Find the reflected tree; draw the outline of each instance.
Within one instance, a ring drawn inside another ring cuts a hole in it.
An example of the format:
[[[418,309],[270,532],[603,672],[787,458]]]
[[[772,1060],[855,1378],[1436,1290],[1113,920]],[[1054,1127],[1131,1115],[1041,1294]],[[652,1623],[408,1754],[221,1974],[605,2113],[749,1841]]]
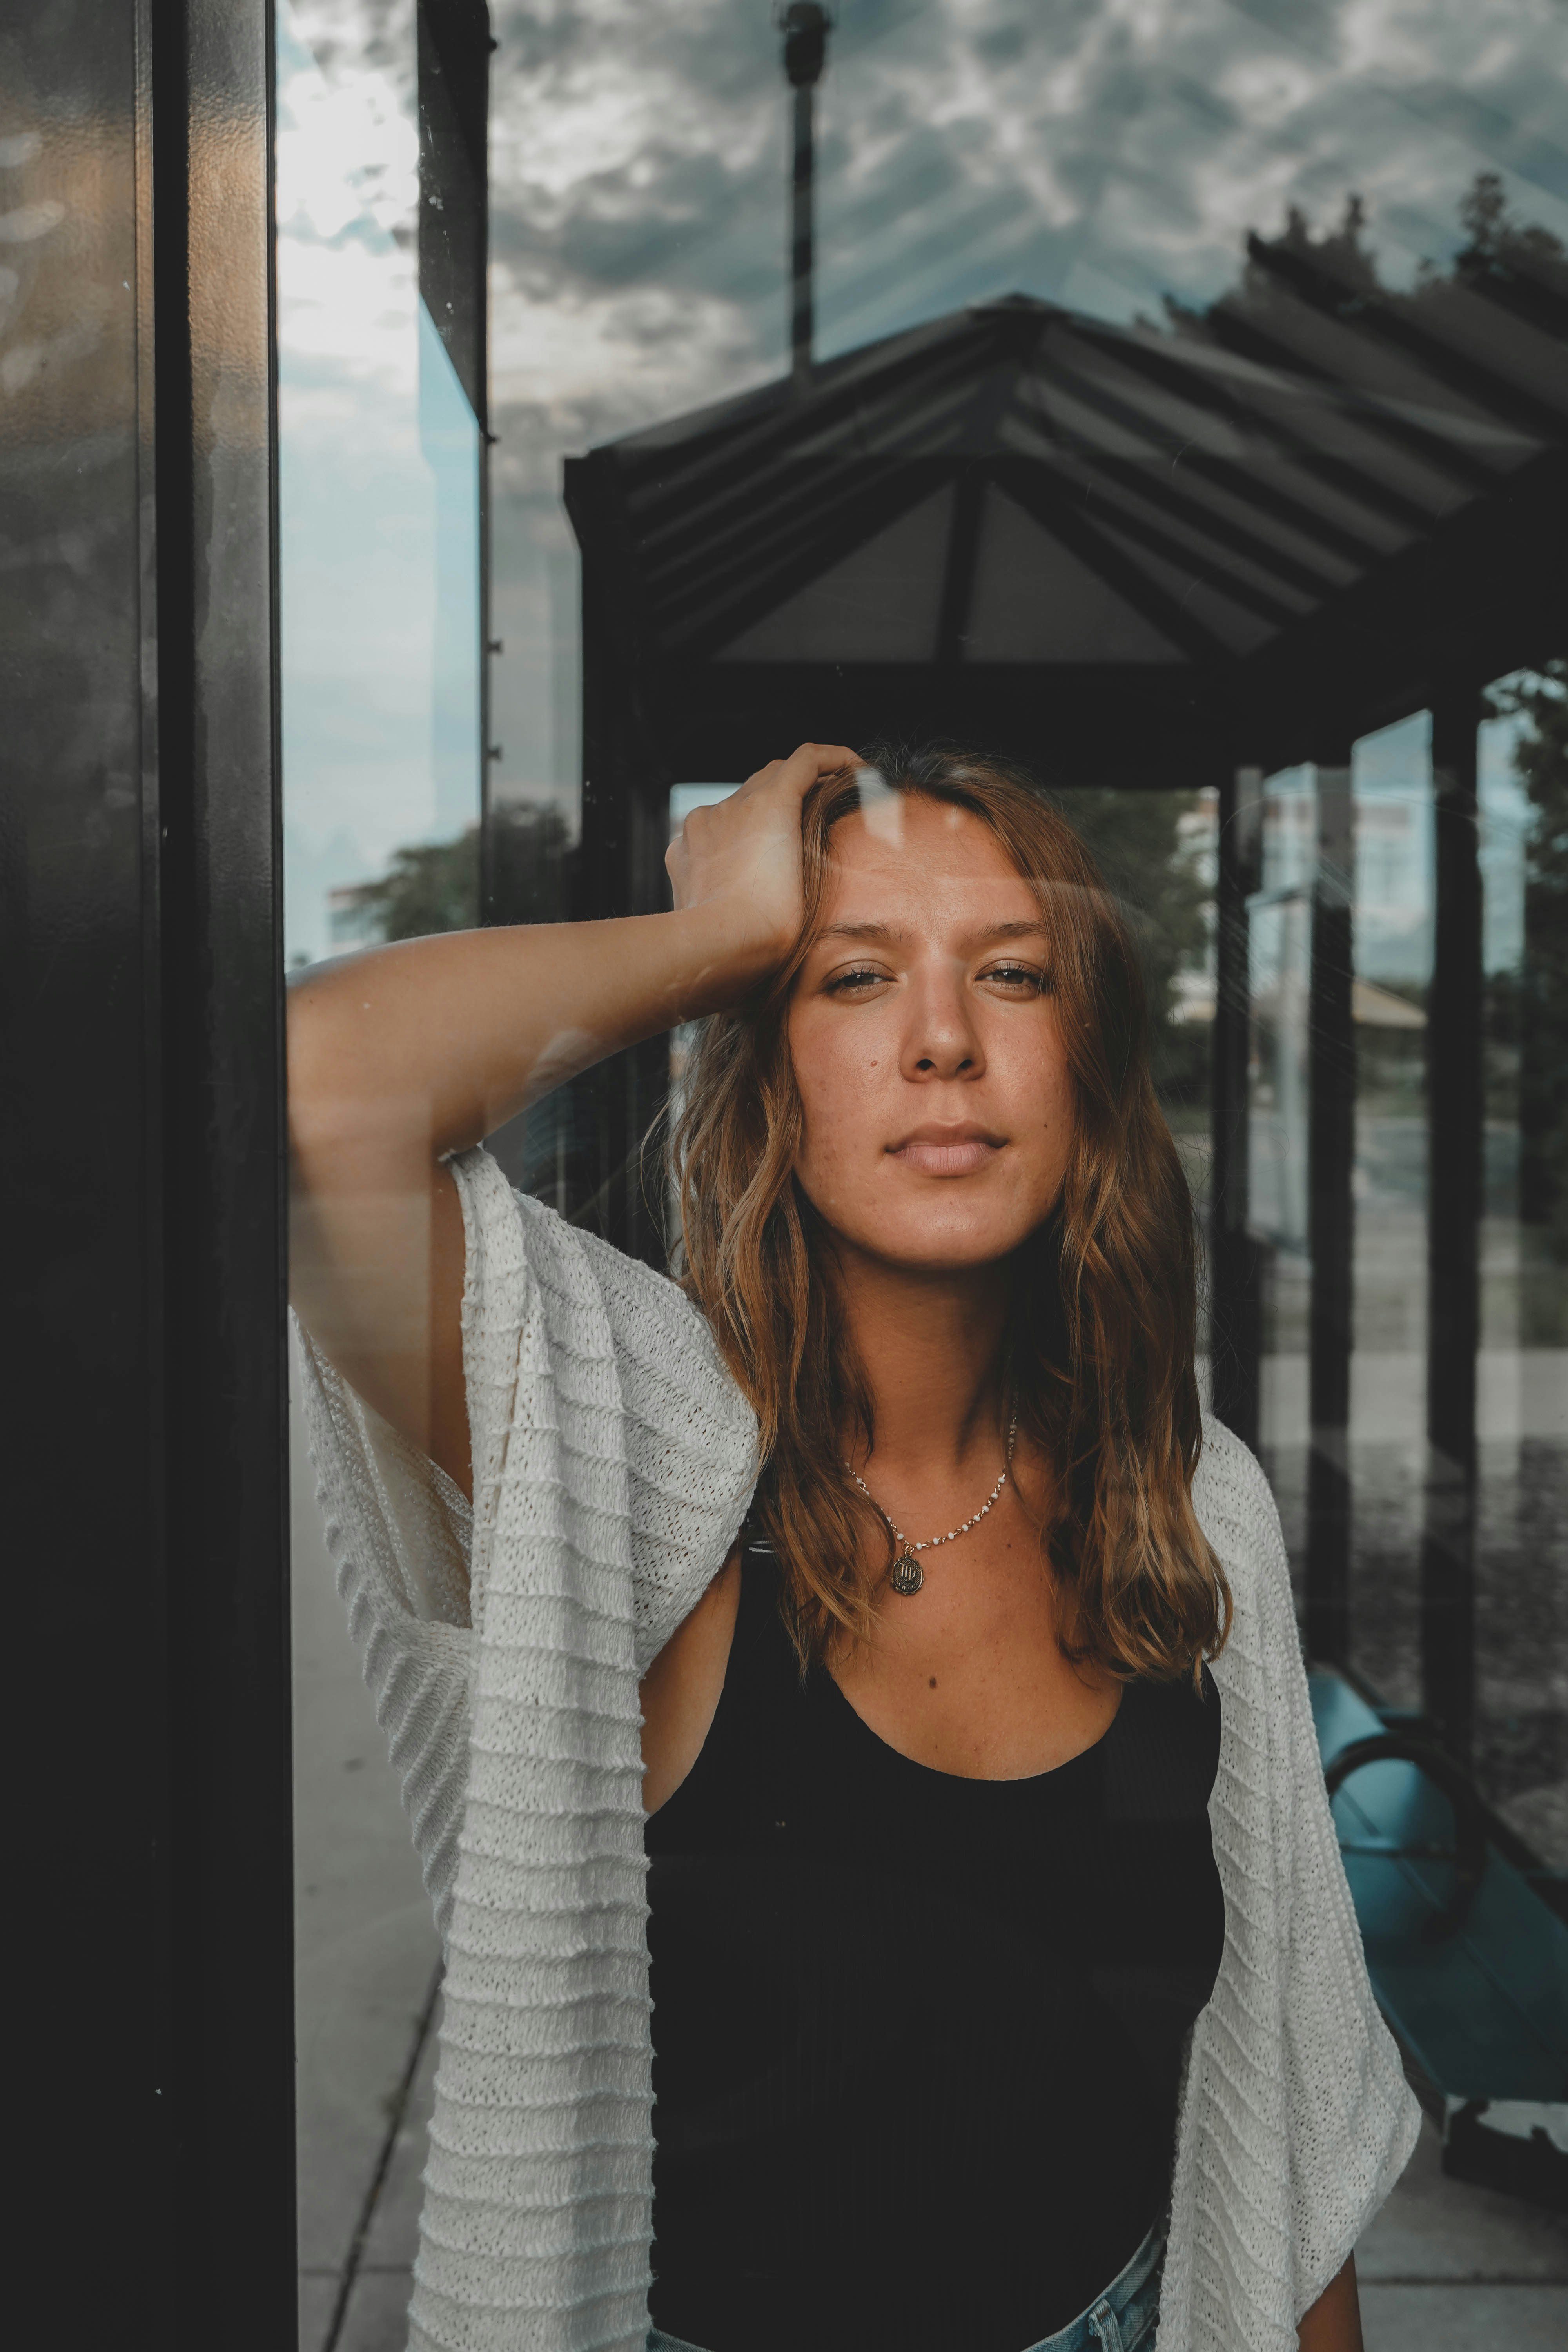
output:
[[[364,940],[391,941],[478,927],[480,898],[480,835],[477,826],[448,841],[404,846],[394,853],[386,873],[376,880],[336,894],[335,910],[339,929]],[[491,820],[496,897],[512,922],[558,921],[565,914],[573,837],[559,809],[516,803],[495,811]]]
[[[1568,296],[1568,250],[1549,229],[1518,220],[1510,211],[1502,181],[1497,173],[1479,173],[1458,205],[1463,240],[1445,268],[1424,259],[1411,288],[1402,290],[1384,282],[1369,236],[1370,217],[1363,196],[1352,193],[1337,225],[1320,232],[1300,206],[1289,207],[1284,230],[1275,238],[1248,235],[1246,261],[1236,285],[1207,308],[1191,307],[1168,295],[1163,304],[1167,322],[1180,333],[1224,339],[1226,321],[1266,330],[1272,316],[1288,317],[1299,299],[1300,268],[1309,272],[1315,301],[1352,320],[1367,303],[1436,328],[1446,314],[1479,295],[1552,334],[1561,336],[1563,306]]]
[[[1528,723],[1514,750],[1515,763],[1531,803],[1532,821],[1526,845],[1523,953],[1511,1004],[1500,1003],[1495,1018],[1511,1026],[1518,1060],[1518,1116],[1521,1149],[1520,1213],[1522,1223],[1545,1229],[1557,1262],[1568,1263],[1568,660],[1559,658],[1538,677],[1494,690],[1489,701],[1496,714],[1520,717]]]
[[[1058,791],[1051,797],[1095,856],[1110,891],[1120,903],[1138,944],[1150,1009],[1151,1056],[1155,1082],[1173,1124],[1181,1125],[1183,1112],[1207,1114],[1212,1034],[1207,1018],[1193,1019],[1179,985],[1180,974],[1202,972],[1208,954],[1214,884],[1208,866],[1212,851],[1198,794],[1187,793],[1081,789]]]

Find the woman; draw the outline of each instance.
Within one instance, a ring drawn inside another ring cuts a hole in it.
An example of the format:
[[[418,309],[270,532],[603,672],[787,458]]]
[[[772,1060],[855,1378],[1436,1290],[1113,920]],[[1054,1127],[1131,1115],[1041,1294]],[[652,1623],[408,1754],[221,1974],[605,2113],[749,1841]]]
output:
[[[1409,2153],[1416,2116],[1369,1992],[1319,1773],[1275,1513],[1257,1465],[1195,1402],[1191,1209],[1149,1079],[1135,961],[1085,851],[1020,777],[994,761],[932,755],[864,770],[845,747],[808,745],[689,820],[669,857],[676,911],[626,921],[428,939],[323,970],[297,991],[289,1030],[297,1268],[315,1446],[342,1585],[388,1727],[448,1953],[443,2043],[412,2325],[416,2346],[640,2346],[747,2352],[808,2344],[837,2352],[1360,2346],[1352,2247]],[[705,1015],[673,1141],[684,1247],[681,1289],[510,1193],[476,1143],[523,1106],[606,1053]]]

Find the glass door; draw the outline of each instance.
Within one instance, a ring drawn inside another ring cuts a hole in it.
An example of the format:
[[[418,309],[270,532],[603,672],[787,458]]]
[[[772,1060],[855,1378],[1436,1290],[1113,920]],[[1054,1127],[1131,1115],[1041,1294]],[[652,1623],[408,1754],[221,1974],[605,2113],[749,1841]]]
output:
[[[464,148],[464,114],[484,122],[485,16],[402,0],[358,10],[282,0],[276,12],[278,403],[285,963],[294,978],[325,957],[480,921],[485,760],[483,167]],[[296,1398],[291,1431],[300,2300],[302,2352],[392,2342],[398,2336],[416,2231],[424,2118],[434,2060],[439,1948],[394,1770],[349,1639]]]

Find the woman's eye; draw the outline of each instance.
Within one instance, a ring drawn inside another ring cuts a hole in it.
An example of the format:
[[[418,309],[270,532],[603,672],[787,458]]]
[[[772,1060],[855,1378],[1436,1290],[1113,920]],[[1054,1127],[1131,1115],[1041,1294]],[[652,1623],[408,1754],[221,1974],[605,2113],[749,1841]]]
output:
[[[987,968],[980,976],[983,980],[1030,993],[1040,994],[1048,992],[1049,979],[1047,973],[1035,967],[1010,962]]]
[[[826,984],[826,992],[835,994],[852,992],[880,983],[889,978],[888,974],[873,968],[856,968],[849,971],[834,974]]]

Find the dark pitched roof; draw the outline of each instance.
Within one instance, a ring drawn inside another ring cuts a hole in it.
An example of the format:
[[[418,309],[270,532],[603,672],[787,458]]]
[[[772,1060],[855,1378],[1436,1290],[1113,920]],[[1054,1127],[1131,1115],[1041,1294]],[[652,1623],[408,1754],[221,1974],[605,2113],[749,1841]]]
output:
[[[1382,587],[1408,602],[1445,533],[1528,480],[1534,486],[1508,529],[1540,537],[1542,496],[1563,504],[1568,431],[1568,357],[1562,300],[1548,286],[1529,316],[1458,285],[1434,303],[1376,296],[1338,281],[1321,251],[1253,246],[1254,292],[1170,328],[1117,326],[1019,295],[946,317],[821,364],[804,395],[784,382],[624,438],[568,467],[568,500],[588,564],[610,553],[631,575],[620,610],[647,665],[725,667],[985,666],[1173,671],[1231,697],[1241,678],[1332,658],[1335,633],[1376,634]],[[1508,532],[1464,558],[1459,572],[1540,566],[1536,541],[1514,562]],[[1522,643],[1496,666],[1541,657]]]

